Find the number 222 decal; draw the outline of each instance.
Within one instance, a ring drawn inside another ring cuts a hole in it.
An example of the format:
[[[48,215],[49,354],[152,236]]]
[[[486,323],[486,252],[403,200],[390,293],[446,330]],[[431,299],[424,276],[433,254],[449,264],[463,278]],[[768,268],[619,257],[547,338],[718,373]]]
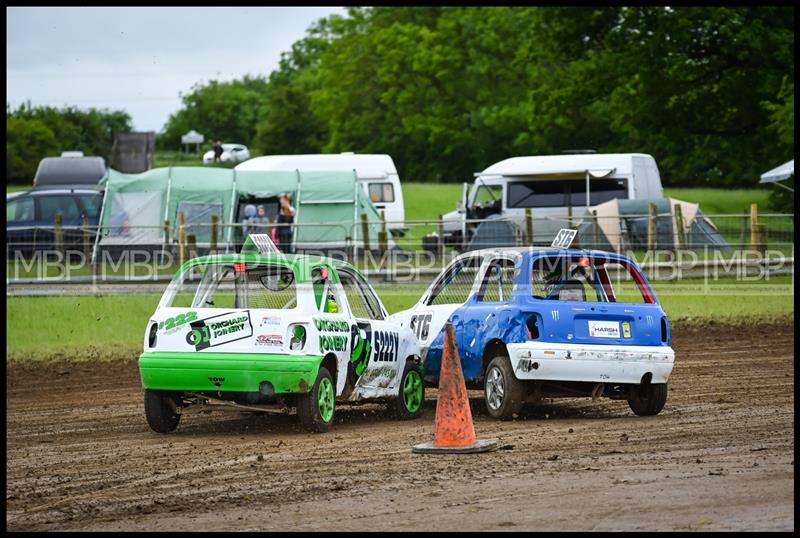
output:
[[[172,318],[169,318],[159,323],[158,328],[159,330],[163,329],[168,331],[181,326],[192,321],[197,320],[197,312],[191,311],[184,314],[180,314]]]

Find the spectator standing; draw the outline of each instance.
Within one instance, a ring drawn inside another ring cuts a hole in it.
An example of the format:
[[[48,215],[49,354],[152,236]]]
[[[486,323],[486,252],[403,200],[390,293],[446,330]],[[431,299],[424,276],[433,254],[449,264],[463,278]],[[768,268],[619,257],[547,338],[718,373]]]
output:
[[[222,145],[220,140],[217,140],[214,144],[213,148],[214,154],[214,162],[221,162],[221,157],[223,153],[223,150]]]
[[[296,210],[291,204],[291,200],[287,192],[280,195],[278,214],[276,222],[280,225],[277,229],[278,246],[281,251],[285,253],[291,253],[292,225]]]

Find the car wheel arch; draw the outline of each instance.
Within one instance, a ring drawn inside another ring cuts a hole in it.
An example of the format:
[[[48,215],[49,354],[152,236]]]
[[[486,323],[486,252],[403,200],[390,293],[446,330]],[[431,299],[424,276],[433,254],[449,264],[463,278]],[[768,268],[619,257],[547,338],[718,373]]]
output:
[[[484,377],[487,368],[492,359],[498,356],[509,356],[509,354],[505,342],[499,338],[493,338],[488,340],[484,347],[481,364],[481,377]]]
[[[331,376],[334,384],[334,391],[336,391],[336,387],[338,383],[338,361],[337,356],[333,353],[327,353],[323,358],[319,366],[327,369]]]

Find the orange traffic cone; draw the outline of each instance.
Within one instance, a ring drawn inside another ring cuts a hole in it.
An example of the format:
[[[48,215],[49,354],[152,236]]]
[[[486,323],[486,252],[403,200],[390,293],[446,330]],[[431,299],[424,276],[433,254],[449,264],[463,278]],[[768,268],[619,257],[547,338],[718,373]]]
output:
[[[453,324],[446,323],[444,345],[439,378],[439,395],[437,401],[434,438],[433,442],[415,445],[411,451],[415,453],[473,453],[490,451],[497,448],[497,440],[477,440],[470,410],[468,396],[458,353],[455,343]]]

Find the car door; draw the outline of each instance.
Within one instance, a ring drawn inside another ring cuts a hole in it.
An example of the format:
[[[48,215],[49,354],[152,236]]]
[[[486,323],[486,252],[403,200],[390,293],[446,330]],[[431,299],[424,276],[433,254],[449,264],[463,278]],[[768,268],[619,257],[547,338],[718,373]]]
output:
[[[426,363],[426,380],[429,372],[438,376],[445,323],[449,321],[455,325],[461,321],[459,311],[474,291],[482,257],[479,253],[459,256],[438,277],[409,319],[409,326],[419,342]],[[462,335],[458,330],[456,336],[460,343]]]
[[[27,195],[21,195],[7,201],[7,243],[9,246],[9,253],[13,251],[27,252],[31,252],[35,238],[35,208],[34,197]]]
[[[354,321],[354,325],[351,330],[351,362],[353,374],[357,376],[356,388],[360,395],[373,397],[379,395],[375,390],[390,393],[388,389],[392,389],[398,385],[406,357],[403,348],[404,340],[395,324],[388,321],[386,312],[371,288],[359,274],[346,268],[338,268],[339,279]]]

